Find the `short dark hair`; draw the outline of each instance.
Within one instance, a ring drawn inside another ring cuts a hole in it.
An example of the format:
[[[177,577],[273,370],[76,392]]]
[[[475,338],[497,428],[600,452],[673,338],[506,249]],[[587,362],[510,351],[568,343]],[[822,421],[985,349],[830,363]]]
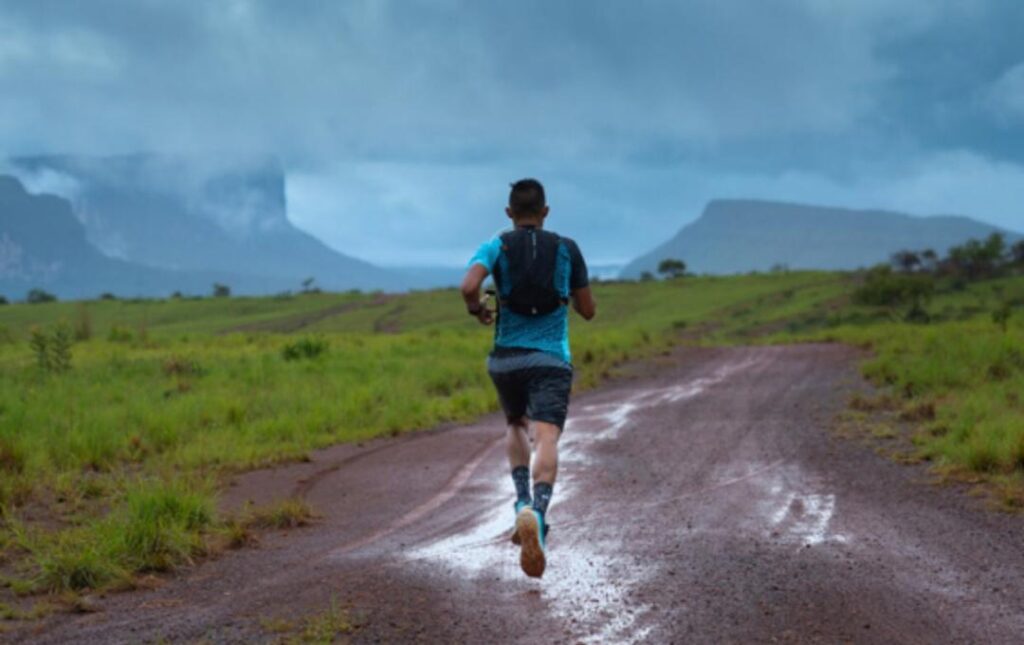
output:
[[[527,178],[512,183],[509,198],[509,209],[516,215],[538,215],[546,205],[546,198],[544,189],[541,183],[535,179]]]

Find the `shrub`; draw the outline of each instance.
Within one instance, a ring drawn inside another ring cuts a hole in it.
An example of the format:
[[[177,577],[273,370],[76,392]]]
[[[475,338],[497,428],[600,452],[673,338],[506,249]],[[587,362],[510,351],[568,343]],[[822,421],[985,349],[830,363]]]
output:
[[[946,262],[949,269],[954,273],[961,276],[970,281],[993,276],[999,274],[1006,251],[1006,244],[1005,237],[999,233],[992,233],[984,242],[972,238],[962,245],[952,247],[949,252],[949,256]]]
[[[73,539],[65,538],[47,552],[38,555],[40,575],[36,581],[37,585],[49,591],[57,592],[67,590],[96,589],[126,575],[125,571],[112,562],[96,545],[79,543]]]
[[[26,297],[26,301],[31,304],[38,304],[57,301],[57,297],[53,294],[39,288],[33,288],[28,293]]]
[[[1022,267],[1024,267],[1024,240],[1016,242],[1011,248],[1010,253],[1010,261],[1015,265]]]
[[[50,339],[42,329],[37,326],[33,326],[30,331],[29,346],[36,359],[37,365],[42,371],[48,371],[50,364],[50,354],[49,349]]]
[[[71,366],[71,348],[73,341],[73,336],[71,328],[65,323],[61,322],[55,327],[51,337],[50,352],[51,369],[55,372],[60,372],[67,371]]]
[[[76,341],[85,341],[90,339],[93,333],[91,316],[86,306],[80,303],[77,308],[77,314],[74,332],[74,337]]]
[[[859,304],[872,306],[893,307],[911,304],[913,312],[919,312],[934,292],[934,281],[931,276],[921,275],[895,274],[889,266],[882,265],[868,271],[863,285],[854,292],[853,299]]]
[[[231,293],[230,286],[218,283],[214,283],[212,293],[214,297],[223,298],[230,297]]]
[[[9,304],[9,302],[5,296],[1,295],[0,296],[0,305],[5,305]]]
[[[29,345],[36,359],[37,365],[44,372],[63,372],[71,368],[71,361],[72,332],[69,326],[62,322],[55,326],[52,332],[48,333],[38,326],[33,326],[30,332]]]
[[[133,340],[134,336],[132,332],[129,328],[114,324],[109,330],[107,338],[109,342],[130,342]]]
[[[1005,302],[998,308],[992,312],[992,321],[999,326],[1005,334],[1008,330],[1008,326],[1013,312],[1011,304],[1009,302]]]
[[[197,360],[189,357],[172,356],[164,361],[162,368],[165,375],[170,376],[200,376],[204,374],[205,370]]]
[[[109,292],[105,292],[100,295],[100,300],[110,301],[117,300],[117,296]]]
[[[326,352],[328,348],[328,343],[326,339],[317,337],[305,337],[294,342],[286,344],[282,350],[282,356],[286,361],[290,361],[315,358]]]

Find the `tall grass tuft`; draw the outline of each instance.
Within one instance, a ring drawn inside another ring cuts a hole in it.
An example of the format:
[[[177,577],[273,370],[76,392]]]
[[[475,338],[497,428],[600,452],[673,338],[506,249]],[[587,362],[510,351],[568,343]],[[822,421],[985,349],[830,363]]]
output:
[[[282,350],[282,357],[287,361],[293,361],[305,359],[313,359],[327,352],[328,348],[328,343],[326,339],[321,337],[303,337],[303,338],[285,345]]]
[[[212,502],[207,495],[189,490],[179,485],[158,485],[128,493],[124,513],[119,527],[122,531],[118,548],[122,549],[124,559],[136,571],[165,571],[203,552],[203,545],[199,532],[211,524],[214,516]]]

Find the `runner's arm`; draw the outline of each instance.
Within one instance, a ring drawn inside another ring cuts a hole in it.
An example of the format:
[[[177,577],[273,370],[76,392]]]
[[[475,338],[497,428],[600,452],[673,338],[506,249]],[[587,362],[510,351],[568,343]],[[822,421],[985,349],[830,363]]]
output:
[[[571,294],[572,303],[574,310],[582,316],[586,320],[592,320],[596,313],[596,304],[589,285],[575,290]]]
[[[485,266],[479,263],[473,263],[467,272],[461,286],[462,296],[468,311],[477,317],[482,324],[491,324],[493,320],[493,313],[480,302],[480,289],[489,272]]]
[[[590,288],[588,268],[577,244],[570,239],[566,239],[570,258],[570,267],[569,290],[573,308],[578,313],[586,320],[590,320],[596,315],[596,305]]]

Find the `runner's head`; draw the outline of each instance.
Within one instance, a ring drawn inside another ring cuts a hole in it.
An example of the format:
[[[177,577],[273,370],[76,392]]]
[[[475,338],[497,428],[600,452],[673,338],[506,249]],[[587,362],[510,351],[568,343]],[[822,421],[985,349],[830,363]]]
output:
[[[546,201],[545,191],[541,183],[535,179],[529,178],[512,183],[509,198],[509,205],[506,209],[506,213],[517,223],[524,222],[541,223],[547,215],[549,210]]]

